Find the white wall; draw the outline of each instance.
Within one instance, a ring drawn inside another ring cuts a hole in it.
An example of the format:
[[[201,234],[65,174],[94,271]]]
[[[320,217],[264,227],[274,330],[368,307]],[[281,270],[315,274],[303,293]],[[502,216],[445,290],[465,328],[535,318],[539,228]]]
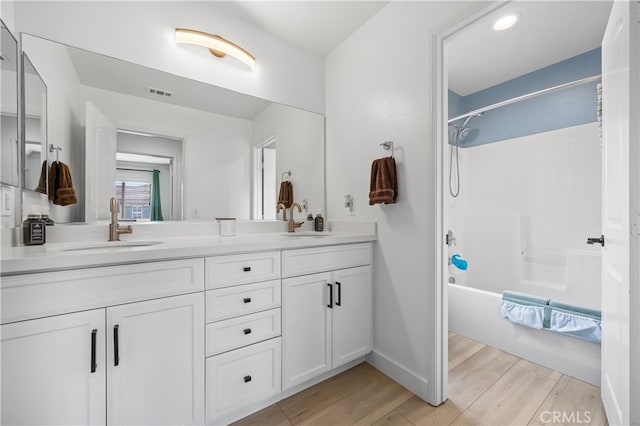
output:
[[[8,29],[18,38],[16,35],[14,21],[14,0],[2,0],[0,3],[0,17],[5,23]]]
[[[251,121],[235,118],[99,89],[83,86],[85,99],[91,100],[114,124],[117,128],[184,139],[184,205],[185,219],[199,218],[211,220],[216,217],[230,216],[248,220],[250,212],[250,157]],[[197,217],[193,213],[197,209]]]
[[[460,2],[391,2],[326,57],[327,175],[328,217],[339,220],[364,219],[377,221],[378,239],[374,252],[374,352],[373,361],[396,380],[428,401],[434,402],[436,365],[435,331],[435,203],[436,199],[432,110],[432,31],[471,4]],[[399,193],[397,204],[368,206],[370,164],[373,159],[389,155],[378,146],[385,140],[394,140],[398,173]],[[356,216],[348,217],[343,206],[345,193],[354,195]]]
[[[155,1],[112,1],[20,1],[15,4],[15,26],[17,31],[28,33],[193,79],[320,113],[324,113],[324,63],[322,58],[291,46],[253,25],[246,23],[216,7],[215,2]],[[205,49],[192,46],[178,46],[175,42],[175,27],[191,28],[220,35],[244,47],[257,58],[257,68],[253,73],[231,58],[217,60]]]
[[[450,254],[459,253],[470,263],[468,271],[461,273],[451,266],[449,270],[457,276],[457,283],[499,293],[505,290],[513,290],[600,310],[601,287],[600,246],[586,246],[586,238],[601,235],[601,150],[596,122],[460,150],[461,187],[460,196],[454,201],[450,196],[448,216],[451,230],[455,233],[457,245],[450,248]]]
[[[309,211],[315,215],[318,209],[324,209],[324,117],[320,115],[278,104],[272,104],[260,113],[253,121],[253,147],[276,135],[276,179],[279,187],[283,171],[292,170],[289,179],[293,184],[294,199],[299,202],[303,199],[308,199]],[[300,213],[296,211],[294,217],[298,220],[305,220],[306,213]]]

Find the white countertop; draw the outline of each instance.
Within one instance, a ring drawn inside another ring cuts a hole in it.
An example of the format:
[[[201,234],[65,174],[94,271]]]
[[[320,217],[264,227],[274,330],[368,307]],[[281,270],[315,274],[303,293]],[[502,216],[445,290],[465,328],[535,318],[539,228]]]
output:
[[[235,236],[220,236],[216,235],[202,236],[145,238],[140,240],[130,239],[123,243],[113,242],[108,244],[103,241],[97,242],[50,243],[40,246],[3,247],[0,265],[1,276],[29,273],[143,262],[253,252],[259,251],[282,250],[366,242],[374,241],[376,237],[375,232],[359,232],[333,231],[328,233],[303,232],[304,236],[290,236],[282,232],[270,232],[239,234]],[[143,246],[126,246],[126,243],[151,242],[158,244]]]

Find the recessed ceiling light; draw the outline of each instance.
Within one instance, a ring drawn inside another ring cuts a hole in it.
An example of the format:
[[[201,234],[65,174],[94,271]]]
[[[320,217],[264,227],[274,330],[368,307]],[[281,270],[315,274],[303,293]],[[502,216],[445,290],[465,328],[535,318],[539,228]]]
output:
[[[507,29],[511,27],[516,24],[520,17],[517,13],[513,13],[501,17],[495,21],[493,25],[493,29],[497,31],[502,31]]]

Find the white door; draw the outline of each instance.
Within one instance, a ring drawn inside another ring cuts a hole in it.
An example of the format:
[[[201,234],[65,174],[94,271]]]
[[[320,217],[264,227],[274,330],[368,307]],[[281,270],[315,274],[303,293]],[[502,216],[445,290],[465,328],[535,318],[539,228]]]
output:
[[[106,421],[105,396],[105,309],[88,311],[3,325],[1,329],[2,336],[1,349],[1,402],[2,410],[1,425],[28,425],[47,424],[70,425],[104,425]]]
[[[85,152],[85,220],[89,222],[97,220],[110,220],[109,199],[115,195],[116,152],[117,148],[117,131],[115,126],[91,101],[86,101]]]
[[[634,40],[635,48],[631,51],[632,32],[637,36],[637,30],[631,28],[631,8],[637,8],[637,2],[616,1],[613,5],[602,44],[603,130],[603,201],[602,228],[604,236],[603,258],[602,303],[603,321],[601,393],[609,424],[616,425],[630,424],[630,278],[633,269],[638,267],[636,261],[630,262],[631,243],[630,210],[637,199],[638,189],[637,174],[631,177],[630,161],[636,162],[631,153],[630,139],[638,136],[631,134],[630,114],[632,109],[631,102],[637,102],[638,93],[631,97],[631,80],[640,78],[631,59],[637,57],[638,41]]]
[[[372,342],[371,288],[371,266],[366,266],[337,271],[333,273],[334,294],[332,330],[332,369],[358,358],[365,355],[371,351]]]
[[[319,375],[331,369],[331,310],[328,306],[331,298],[331,273],[327,272],[286,279],[282,279],[282,324],[283,346],[282,362],[283,368],[283,389],[287,389]]]
[[[107,308],[107,389],[107,424],[130,425],[138,424],[153,425],[166,424],[199,425],[204,423],[204,295],[197,293]]]

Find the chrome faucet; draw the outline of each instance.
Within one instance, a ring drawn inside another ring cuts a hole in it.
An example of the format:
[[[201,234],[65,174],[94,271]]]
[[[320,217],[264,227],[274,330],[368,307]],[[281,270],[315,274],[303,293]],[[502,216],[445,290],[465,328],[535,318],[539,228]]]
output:
[[[132,233],[132,226],[127,226],[125,227],[118,224],[117,216],[118,212],[118,206],[116,198],[112,197],[110,201],[111,222],[109,226],[109,237],[108,241],[120,241],[119,235],[123,233]]]
[[[301,213],[302,209],[299,203],[295,202],[291,206],[290,216],[288,226],[288,232],[291,233],[295,232],[295,228],[297,228],[301,227],[304,222],[295,222],[294,219],[294,207],[297,207],[299,213]]]
[[[279,213],[282,209],[283,213],[283,221],[287,221],[287,208],[283,203],[279,203],[277,206],[277,213]]]

